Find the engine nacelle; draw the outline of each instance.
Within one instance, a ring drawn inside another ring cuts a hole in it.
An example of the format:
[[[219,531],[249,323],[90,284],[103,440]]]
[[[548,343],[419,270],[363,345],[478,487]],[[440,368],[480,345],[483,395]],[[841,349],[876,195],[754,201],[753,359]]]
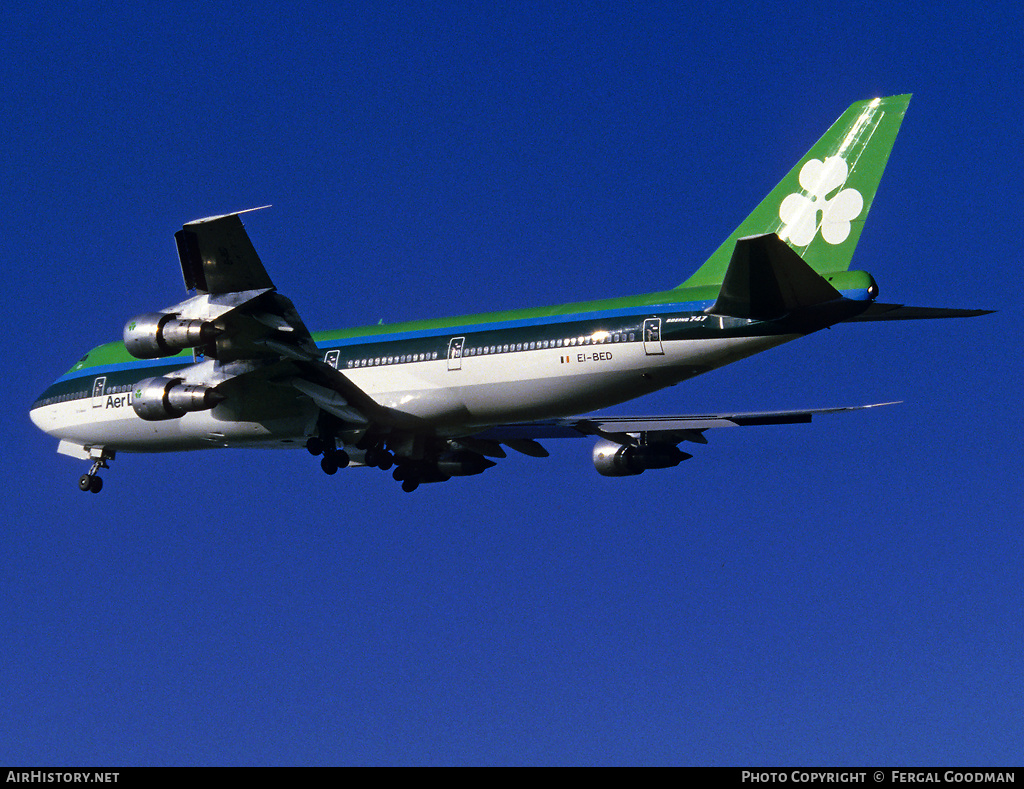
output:
[[[213,322],[196,319],[192,320],[181,320],[176,313],[147,313],[133,318],[125,326],[123,334],[124,343],[128,351],[137,358],[144,359],[158,358],[173,355],[187,348],[193,348],[208,344],[221,332]]]
[[[594,444],[593,460],[596,471],[605,476],[624,476],[637,475],[646,470],[673,467],[692,456],[669,444],[658,444],[635,446],[624,445],[603,439]]]
[[[207,386],[186,384],[179,379],[157,377],[142,380],[135,385],[133,392],[132,406],[138,416],[146,421],[156,421],[179,418],[186,413],[211,409],[226,398],[212,388]]]

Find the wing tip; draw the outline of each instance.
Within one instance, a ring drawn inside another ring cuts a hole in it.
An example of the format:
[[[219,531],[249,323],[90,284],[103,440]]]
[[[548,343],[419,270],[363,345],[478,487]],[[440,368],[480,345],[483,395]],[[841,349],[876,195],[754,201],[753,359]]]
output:
[[[186,222],[184,226],[196,225],[224,219],[234,216],[239,216],[244,214],[273,207],[269,204],[265,205],[241,210],[220,215],[211,216],[193,220]]]

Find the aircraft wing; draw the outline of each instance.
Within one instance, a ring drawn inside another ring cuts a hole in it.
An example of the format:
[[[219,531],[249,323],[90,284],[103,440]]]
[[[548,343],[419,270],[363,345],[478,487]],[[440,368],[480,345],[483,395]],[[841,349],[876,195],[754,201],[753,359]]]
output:
[[[216,360],[226,372],[219,379],[220,390],[256,382],[290,385],[311,399],[323,410],[351,425],[367,425],[371,418],[383,418],[378,405],[342,373],[326,363],[290,299],[277,292],[245,230],[237,212],[195,220],[184,225],[175,235],[184,283],[196,295],[163,311],[183,321],[204,321],[215,327],[213,340],[195,349],[203,357]],[[202,380],[206,368],[198,368],[195,383],[213,383]]]
[[[599,416],[562,418],[533,422],[495,426],[473,436],[478,439],[496,441],[516,448],[513,442],[543,439],[599,437],[625,444],[642,442],[678,444],[683,441],[706,443],[703,432],[709,429],[728,427],[803,423],[811,422],[814,415],[860,410],[894,404],[889,402],[868,405],[796,410],[692,415],[636,416]]]
[[[204,218],[187,223],[174,234],[186,289],[213,295],[272,288],[273,284],[251,242],[239,217],[243,213],[261,209],[250,209],[241,212]]]
[[[219,322],[219,333],[215,346],[205,349],[206,355],[226,361],[242,358],[277,356],[298,360],[313,360],[320,354],[310,334],[291,301],[278,293],[253,246],[239,217],[241,212],[195,220],[185,224],[175,237],[186,289],[198,294],[184,302],[165,309],[179,318]]]

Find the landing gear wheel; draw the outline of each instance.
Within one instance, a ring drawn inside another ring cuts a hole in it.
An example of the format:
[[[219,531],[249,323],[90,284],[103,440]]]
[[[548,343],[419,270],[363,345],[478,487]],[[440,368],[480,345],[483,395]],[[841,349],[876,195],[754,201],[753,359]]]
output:
[[[84,492],[89,491],[95,493],[102,491],[103,480],[97,476],[89,474],[84,474],[79,481],[79,489]]]
[[[388,450],[381,446],[376,446],[366,450],[365,457],[365,461],[366,465],[378,468],[385,471],[391,469],[394,464],[394,457]]]
[[[339,449],[329,453],[329,456],[337,468],[346,468],[350,462],[350,458],[346,451],[342,449]]]
[[[306,447],[310,454],[314,456],[322,454],[325,448],[325,444],[323,440],[315,436],[309,438],[306,443]]]
[[[401,486],[403,491],[410,493],[416,490],[420,483],[416,478],[412,478],[410,479],[406,479],[403,481]]]
[[[102,469],[109,468],[107,461],[114,459],[114,452],[111,450],[106,450],[101,447],[90,447],[90,456],[93,460],[90,470],[79,478],[79,489],[84,492],[89,491],[94,493],[98,493],[102,490],[103,483],[102,479],[98,476],[98,472]]]
[[[332,457],[326,456],[321,459],[320,465],[325,474],[332,475],[338,471],[338,465]]]

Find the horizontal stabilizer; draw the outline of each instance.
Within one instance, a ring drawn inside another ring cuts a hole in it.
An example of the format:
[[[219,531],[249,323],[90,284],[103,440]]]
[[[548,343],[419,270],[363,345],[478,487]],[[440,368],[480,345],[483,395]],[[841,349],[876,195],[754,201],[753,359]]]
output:
[[[877,303],[871,304],[863,313],[845,320],[850,321],[878,321],[973,317],[992,313],[992,310],[918,307],[897,304]]]
[[[776,235],[772,233],[737,240],[718,298],[709,311],[711,314],[758,320],[769,320],[781,317],[798,309],[841,299],[841,294],[801,259],[799,255]]]

